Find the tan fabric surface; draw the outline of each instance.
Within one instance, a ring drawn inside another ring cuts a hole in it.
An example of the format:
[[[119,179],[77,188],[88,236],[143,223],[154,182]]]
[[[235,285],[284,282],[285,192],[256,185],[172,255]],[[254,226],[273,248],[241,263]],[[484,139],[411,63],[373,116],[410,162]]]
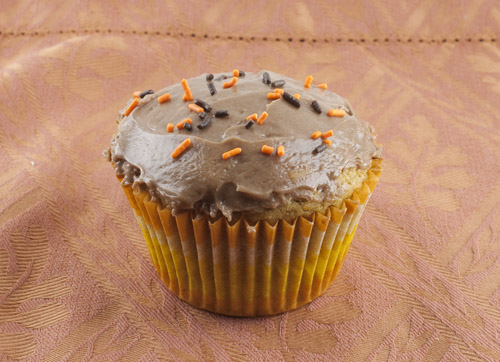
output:
[[[255,0],[252,4],[225,0],[209,6],[183,2],[63,1],[19,1],[3,1],[0,6],[0,239],[0,360],[38,361],[193,360],[264,360],[421,361],[500,360],[500,97],[500,5],[493,1],[424,1],[413,4],[366,2],[280,2]],[[283,315],[256,319],[227,318],[197,310],[176,299],[158,280],[137,224],[111,169],[100,154],[110,140],[117,112],[135,90],[158,88],[205,71],[229,71],[236,67],[250,72],[266,68],[300,79],[310,74],[350,100],[360,116],[374,125],[384,146],[384,173],[364,215],[341,273],[327,293],[306,307]]]

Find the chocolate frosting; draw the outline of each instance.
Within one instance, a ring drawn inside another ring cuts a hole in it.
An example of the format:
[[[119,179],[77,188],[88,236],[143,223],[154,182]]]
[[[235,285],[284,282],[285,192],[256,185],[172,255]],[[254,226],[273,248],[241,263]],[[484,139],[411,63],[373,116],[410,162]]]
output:
[[[292,95],[300,94],[300,108],[295,107],[283,99],[269,100],[266,95],[275,89],[262,81],[264,71],[257,73],[247,73],[231,88],[223,89],[222,83],[231,79],[233,75],[215,74],[213,82],[218,93],[212,96],[207,85],[206,74],[187,80],[193,96],[208,103],[213,109],[207,114],[212,115],[218,110],[227,110],[230,116],[212,119],[209,126],[203,129],[196,127],[202,122],[197,113],[188,110],[188,102],[182,101],[184,90],[179,82],[156,93],[145,95],[129,116],[124,116],[125,107],[120,113],[117,130],[109,148],[109,159],[114,165],[117,174],[124,177],[122,182],[147,189],[153,199],[176,212],[188,209],[209,213],[213,218],[220,212],[230,219],[234,212],[257,213],[286,205],[290,201],[333,202],[344,195],[345,187],[336,180],[344,169],[353,168],[366,169],[370,167],[373,158],[381,158],[381,150],[375,141],[373,129],[365,122],[357,118],[349,103],[337,94],[316,87],[305,88],[303,83],[269,71],[272,81],[285,80],[284,90]],[[320,153],[314,153],[314,149],[321,144],[323,138],[313,140],[311,136],[315,131],[325,132],[331,129],[333,133],[330,146]],[[265,110],[269,115],[263,124],[245,128],[245,118],[252,113],[262,114]],[[193,120],[191,131],[176,128],[172,134],[166,131],[167,122],[175,124],[188,117]],[[172,158],[171,153],[185,138],[190,138],[192,144],[178,158]],[[264,144],[275,148],[284,145],[285,153],[282,157],[262,153],[261,149]],[[239,155],[223,160],[221,154],[238,146],[243,150]],[[347,110],[345,117],[328,117],[327,112],[331,108]],[[171,100],[159,105],[157,98],[166,93],[171,93]],[[315,99],[323,111],[317,114],[310,105]]]

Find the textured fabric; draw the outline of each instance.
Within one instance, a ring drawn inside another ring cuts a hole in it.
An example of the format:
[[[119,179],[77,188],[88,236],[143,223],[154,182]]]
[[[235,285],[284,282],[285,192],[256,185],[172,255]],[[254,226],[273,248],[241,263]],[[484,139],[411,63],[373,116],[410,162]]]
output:
[[[499,35],[500,5],[494,1],[364,2],[283,2],[256,0],[250,3],[223,0],[209,6],[185,2],[49,1],[9,0],[0,3],[0,307],[0,360],[144,360],[341,360],[500,361],[500,135],[499,126],[500,60]],[[384,149],[383,174],[360,223],[340,275],[321,298],[295,311],[267,318],[247,319],[229,318],[197,310],[176,299],[159,281],[133,214],[109,164],[100,155],[112,136],[116,114],[135,90],[155,89],[205,71],[229,71],[235,68],[252,71],[266,68],[300,79],[310,74],[351,101],[358,114],[375,126]]]

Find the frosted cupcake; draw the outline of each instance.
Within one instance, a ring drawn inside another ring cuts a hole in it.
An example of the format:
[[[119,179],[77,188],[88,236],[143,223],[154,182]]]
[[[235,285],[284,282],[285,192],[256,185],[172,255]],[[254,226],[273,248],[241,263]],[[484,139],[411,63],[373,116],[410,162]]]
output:
[[[175,84],[156,93],[152,91],[137,92],[118,118],[118,125],[107,154],[137,218],[158,274],[169,290],[191,305],[217,313],[238,316],[270,315],[294,309],[311,301],[326,290],[340,270],[362,213],[380,175],[381,151],[371,126],[356,117],[348,101],[327,90],[326,84],[315,84],[311,76],[301,82],[271,72],[245,73],[236,70],[231,74],[206,74]]]

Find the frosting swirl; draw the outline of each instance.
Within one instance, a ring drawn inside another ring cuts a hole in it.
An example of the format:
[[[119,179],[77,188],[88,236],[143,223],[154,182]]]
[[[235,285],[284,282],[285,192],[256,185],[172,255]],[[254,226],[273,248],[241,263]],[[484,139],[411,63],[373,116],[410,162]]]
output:
[[[184,90],[179,82],[156,93],[145,95],[128,116],[124,116],[125,109],[120,112],[118,128],[111,142],[109,156],[118,175],[123,176],[123,183],[147,188],[152,198],[175,212],[192,209],[215,216],[220,212],[230,219],[233,212],[256,213],[286,205],[290,201],[333,202],[343,196],[345,186],[338,182],[338,177],[343,170],[351,168],[368,169],[373,158],[381,158],[381,148],[376,144],[373,129],[365,122],[358,119],[347,101],[335,93],[313,86],[305,88],[303,83],[268,71],[273,81],[284,80],[283,90],[291,94],[301,94],[299,108],[281,98],[273,100],[266,96],[275,89],[262,82],[264,70],[256,74],[247,72],[233,87],[222,89],[222,83],[231,79],[221,79],[222,74],[216,74],[212,82],[218,93],[210,95],[205,74],[188,80],[193,95],[212,106],[211,116],[218,110],[228,110],[229,117],[213,118],[206,128],[200,129],[196,126],[203,122],[197,114],[188,108],[189,102],[182,101]],[[316,131],[324,132],[332,129],[331,146],[320,153],[313,152],[322,143],[322,138],[314,140],[311,136]],[[193,120],[192,130],[176,129],[171,134],[165,130],[168,122],[175,124],[188,117]],[[269,113],[264,122],[247,128],[245,118],[251,114],[265,112]],[[260,152],[264,144],[273,147],[284,146],[285,154],[281,157]],[[171,157],[172,151],[187,138],[191,138],[191,144],[178,158]],[[237,147],[241,148],[241,153],[223,161],[222,153]],[[328,117],[328,109],[345,109],[345,117]],[[160,105],[156,98],[170,92],[171,100]],[[311,105],[315,99],[323,111],[319,115]]]

